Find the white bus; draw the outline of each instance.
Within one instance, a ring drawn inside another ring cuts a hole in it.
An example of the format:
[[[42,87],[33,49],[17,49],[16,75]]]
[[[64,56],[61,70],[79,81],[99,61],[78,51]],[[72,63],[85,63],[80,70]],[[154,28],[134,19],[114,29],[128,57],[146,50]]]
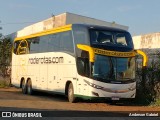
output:
[[[99,26],[83,24],[71,24],[64,26],[25,36],[16,38],[14,41],[12,59],[12,78],[11,76],[12,85],[22,88],[22,92],[25,94],[32,94],[34,90],[37,90],[62,94],[68,96],[69,102],[75,102],[77,98],[90,99],[97,99],[101,98],[104,99],[119,100],[125,98],[135,98],[136,91],[135,68],[135,56],[136,52],[134,50],[133,44],[131,36],[127,31],[119,29]]]

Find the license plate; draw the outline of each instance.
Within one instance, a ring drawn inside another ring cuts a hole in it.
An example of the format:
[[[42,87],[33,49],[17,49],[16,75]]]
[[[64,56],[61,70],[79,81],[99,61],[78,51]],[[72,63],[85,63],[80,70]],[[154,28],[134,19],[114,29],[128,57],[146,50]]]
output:
[[[111,96],[111,100],[120,100],[120,98],[118,97],[114,97],[116,96],[112,97]]]

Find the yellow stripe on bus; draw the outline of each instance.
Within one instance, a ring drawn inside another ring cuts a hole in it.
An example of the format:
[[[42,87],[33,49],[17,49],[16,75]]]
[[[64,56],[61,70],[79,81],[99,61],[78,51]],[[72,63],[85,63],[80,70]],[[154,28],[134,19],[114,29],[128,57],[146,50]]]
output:
[[[36,37],[50,34],[62,32],[68,31],[72,29],[72,24],[68,24],[70,25],[66,25],[62,27],[55,28],[48,30],[47,30],[37,33],[22,37],[19,37],[15,38],[15,41],[26,39]]]
[[[133,57],[137,54],[136,53],[135,51],[127,52],[122,52],[114,51],[106,50],[95,48],[94,47],[94,52],[97,54],[109,56],[118,57]]]
[[[112,51],[95,48],[93,48],[90,46],[81,44],[77,44],[77,47],[82,50],[87,51],[89,52],[90,60],[90,62],[94,62],[95,56],[95,54],[105,55],[105,56],[120,57],[135,57],[136,56],[136,52],[134,51],[128,52],[124,52]]]

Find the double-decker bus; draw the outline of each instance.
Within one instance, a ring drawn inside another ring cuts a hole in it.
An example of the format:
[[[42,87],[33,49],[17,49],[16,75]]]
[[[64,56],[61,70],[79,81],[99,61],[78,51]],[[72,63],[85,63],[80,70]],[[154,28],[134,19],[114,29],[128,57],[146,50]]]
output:
[[[11,81],[14,86],[22,88],[22,92],[25,94],[32,94],[36,90],[37,90],[67,95],[69,102],[75,102],[77,98],[90,99],[97,99],[101,98],[104,99],[108,98],[112,100],[119,100],[125,98],[135,98],[136,92],[135,67],[135,57],[136,53],[134,50],[132,39],[130,33],[124,30],[94,25],[82,24],[72,24],[64,26],[25,36],[15,38],[13,47],[12,62],[12,74]]]

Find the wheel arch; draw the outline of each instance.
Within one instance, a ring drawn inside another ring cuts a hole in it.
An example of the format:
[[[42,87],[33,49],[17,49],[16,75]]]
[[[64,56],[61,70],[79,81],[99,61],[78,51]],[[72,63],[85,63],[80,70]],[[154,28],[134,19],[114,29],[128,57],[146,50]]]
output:
[[[26,80],[24,79],[26,78],[22,77],[20,83],[20,88],[22,88],[22,82]]]
[[[27,79],[26,83],[28,83],[28,81],[31,81],[32,84],[31,78],[30,77],[28,78]]]

